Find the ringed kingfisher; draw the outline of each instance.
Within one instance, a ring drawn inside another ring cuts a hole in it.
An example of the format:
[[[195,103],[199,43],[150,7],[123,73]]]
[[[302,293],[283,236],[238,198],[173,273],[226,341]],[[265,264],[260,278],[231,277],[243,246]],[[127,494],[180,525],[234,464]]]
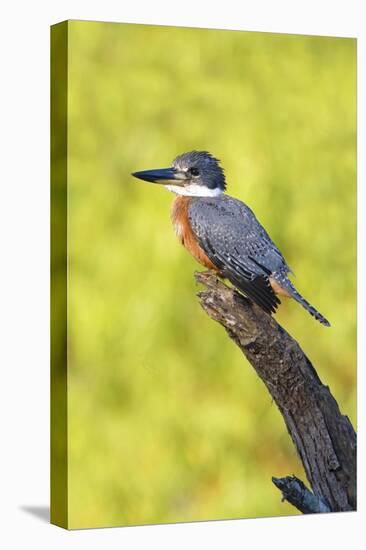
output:
[[[192,151],[177,156],[169,168],[133,172],[133,176],[148,182],[162,184],[170,191],[176,194],[171,211],[171,217],[177,236],[182,244],[198,262],[207,268],[216,271],[220,277],[228,279],[235,287],[266,312],[270,314],[275,312],[280,302],[279,296],[290,297],[296,300],[317,320],[325,326],[330,326],[329,322],[309,303],[302,297],[288,277],[292,272],[281,253],[248,206],[239,200],[225,194],[226,184],[224,172],[217,159],[207,151]]]

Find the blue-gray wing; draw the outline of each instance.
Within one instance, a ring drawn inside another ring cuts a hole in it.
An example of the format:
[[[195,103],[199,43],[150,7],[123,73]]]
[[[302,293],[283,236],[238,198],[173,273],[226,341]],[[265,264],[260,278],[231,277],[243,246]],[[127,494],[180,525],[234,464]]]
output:
[[[273,291],[268,278],[274,273],[286,276],[290,271],[282,255],[267,233],[258,221],[250,208],[236,199],[224,195],[216,198],[198,198],[192,200],[189,207],[188,216],[192,230],[201,246],[209,258],[218,268],[235,286],[266,311],[270,313],[275,311],[280,301]]]

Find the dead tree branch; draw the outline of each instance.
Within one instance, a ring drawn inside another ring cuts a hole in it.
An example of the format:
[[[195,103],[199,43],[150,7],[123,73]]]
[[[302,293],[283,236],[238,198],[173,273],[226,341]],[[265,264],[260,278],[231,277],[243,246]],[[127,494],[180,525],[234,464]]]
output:
[[[266,386],[282,415],[289,433],[301,460],[312,492],[299,480],[293,477],[272,478],[273,483],[282,491],[283,497],[304,513],[312,513],[356,510],[356,434],[347,416],[341,414],[338,405],[327,386],[323,385],[311,363],[295,340],[271,317],[236,291],[228,287],[211,272],[195,273],[196,280],[205,286],[207,290],[199,291],[198,296],[201,305],[207,314],[225,328],[230,338],[237,344]]]

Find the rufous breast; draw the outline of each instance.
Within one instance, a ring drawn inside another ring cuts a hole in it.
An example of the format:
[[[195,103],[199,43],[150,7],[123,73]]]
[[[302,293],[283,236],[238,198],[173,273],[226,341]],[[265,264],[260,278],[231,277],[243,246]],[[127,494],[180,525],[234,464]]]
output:
[[[213,264],[199,244],[191,228],[188,216],[189,205],[192,198],[188,196],[177,196],[173,203],[171,211],[171,218],[177,237],[190,254],[202,265],[209,269],[212,269],[218,272],[218,268]]]

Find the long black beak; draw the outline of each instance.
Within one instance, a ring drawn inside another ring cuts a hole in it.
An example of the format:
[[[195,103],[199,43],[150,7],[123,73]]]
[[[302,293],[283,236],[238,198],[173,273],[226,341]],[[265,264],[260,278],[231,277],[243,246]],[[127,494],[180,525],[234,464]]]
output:
[[[183,185],[184,180],[186,179],[183,174],[171,168],[165,168],[163,169],[158,169],[141,171],[132,173],[131,175],[144,181],[168,185],[166,184]]]

